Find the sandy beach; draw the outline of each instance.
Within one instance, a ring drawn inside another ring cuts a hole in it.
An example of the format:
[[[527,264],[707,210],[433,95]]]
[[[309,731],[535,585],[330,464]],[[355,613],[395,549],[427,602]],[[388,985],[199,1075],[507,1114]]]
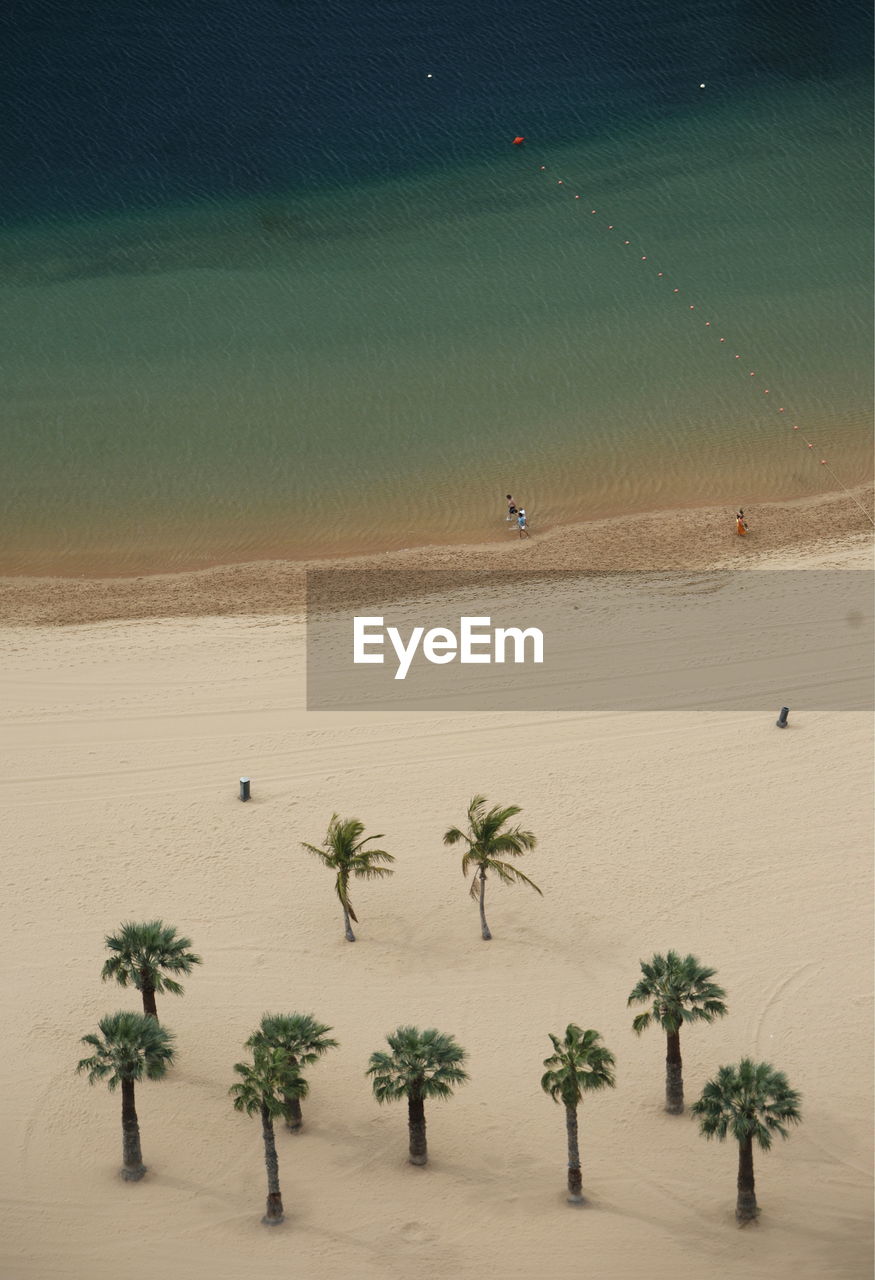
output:
[[[146,1280],[162,1265],[200,1280],[506,1276],[529,1280],[548,1268],[613,1279],[860,1278],[871,1275],[872,725],[869,713],[793,710],[788,733],[760,712],[582,713],[306,713],[299,565],[218,567],[194,578],[129,581],[6,580],[3,587],[2,680],[7,722],[2,776],[10,902],[2,943],[8,995],[2,1085],[4,1238],[0,1274],[12,1280]],[[731,1015],[683,1034],[688,1100],[719,1065],[749,1054],[783,1069],[803,1096],[803,1122],[788,1141],[755,1158],[761,1220],[743,1232],[734,1225],[736,1149],[702,1140],[692,1119],[662,1112],[664,1039],[655,1029],[636,1039],[626,1003],[642,958],[673,946],[716,968]],[[840,500],[757,511],[749,544],[725,537],[725,512],[560,530],[521,548],[528,567],[730,564],[749,554],[759,567],[870,568],[872,551],[861,513]],[[159,1016],[178,1036],[178,1064],[165,1081],[137,1087],[147,1179],[135,1186],[120,1182],[120,1098],[73,1075],[82,1037],[106,1011],[139,1007],[139,995],[100,983],[104,936],[124,920],[160,917],[178,926],[205,960],[181,999],[159,998]],[[245,1040],[264,1011],[309,1011],[332,1026],[341,1046],[312,1071],[303,1133],[277,1136],[287,1222],[275,1233],[260,1227],[266,1189],[259,1123],[233,1112],[227,1092]],[[430,1166],[407,1165],[405,1107],[377,1107],[363,1069],[388,1032],[404,1021],[448,1031],[469,1051],[470,1084],[428,1109]],[[491,887],[492,944],[483,944],[455,852],[440,843],[475,791],[520,806],[540,841],[525,867],[545,893]],[[598,1029],[617,1059],[617,1089],[586,1101],[579,1112],[585,1209],[566,1206],[563,1113],[538,1088],[548,1037],[571,1021]],[[359,941],[347,945],[329,873],[300,850],[299,840],[319,841],[332,811],[359,817],[398,858],[393,879],[358,886]],[[510,562],[519,545],[466,552],[428,550],[381,558],[411,568]],[[238,803],[237,778],[252,776],[253,802]],[[817,545],[804,537],[814,524],[832,535]]]
[[[473,545],[428,546],[327,561],[269,560],[219,566],[195,572],[127,577],[0,577],[0,622],[14,625],[71,624],[143,618],[287,614],[301,615],[306,598],[306,570],[340,567],[366,575],[376,570],[424,571],[481,569],[489,572],[602,570],[608,571],[767,567],[771,559],[786,567],[803,567],[815,542],[824,565],[838,564],[849,544],[868,546],[872,531],[873,491],[871,487],[749,509],[751,536],[736,538],[733,512],[722,508],[692,508],[565,525],[543,531],[534,523],[530,540],[520,540],[514,527],[500,520],[490,541]],[[839,558],[828,559],[831,548]]]

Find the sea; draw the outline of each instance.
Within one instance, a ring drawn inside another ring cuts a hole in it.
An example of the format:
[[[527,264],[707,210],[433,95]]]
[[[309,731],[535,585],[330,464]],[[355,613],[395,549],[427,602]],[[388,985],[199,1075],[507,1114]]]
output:
[[[0,95],[0,572],[11,574],[146,574],[268,558],[314,558],[421,545],[505,539],[506,493],[527,509],[533,534],[559,524],[635,512],[726,504],[727,511],[859,485],[872,477],[872,17],[859,0],[628,0],[620,6],[568,0],[321,0],[112,0],[6,0],[0,19],[7,73]]]

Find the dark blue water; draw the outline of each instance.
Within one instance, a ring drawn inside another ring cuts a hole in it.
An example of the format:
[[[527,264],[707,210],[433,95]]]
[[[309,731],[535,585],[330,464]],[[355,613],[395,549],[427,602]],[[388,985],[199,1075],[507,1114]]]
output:
[[[0,572],[144,572],[274,556],[308,556],[503,536],[503,493],[522,494],[538,528],[601,515],[728,503],[731,509],[865,482],[871,474],[871,21],[861,2],[789,5],[540,2],[350,3],[11,0],[0,13],[7,76],[0,92],[0,307],[4,485],[0,489]],[[748,370],[767,380],[788,415],[781,418]]]
[[[568,0],[450,0],[427,4],[403,0],[309,3],[304,0],[110,0],[6,0],[0,21],[6,73],[0,100],[0,219],[7,224],[32,219],[86,217],[121,210],[277,191],[298,191],[383,178],[500,153],[516,132],[545,145],[623,130],[635,121],[660,119],[692,107],[703,81],[713,103],[778,84],[868,74],[872,46],[870,7],[861,0],[756,0],[626,1],[615,6]]]

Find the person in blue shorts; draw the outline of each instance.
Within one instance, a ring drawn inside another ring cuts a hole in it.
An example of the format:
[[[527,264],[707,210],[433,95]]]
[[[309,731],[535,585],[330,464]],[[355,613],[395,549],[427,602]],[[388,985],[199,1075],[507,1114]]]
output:
[[[525,509],[520,508],[517,518],[520,539],[524,536],[529,537],[529,532],[527,526],[527,521]]]

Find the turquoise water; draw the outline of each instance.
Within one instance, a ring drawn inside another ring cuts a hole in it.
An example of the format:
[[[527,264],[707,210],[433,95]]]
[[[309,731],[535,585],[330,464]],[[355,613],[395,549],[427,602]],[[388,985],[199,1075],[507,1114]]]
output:
[[[818,464],[822,455],[847,486],[871,475],[871,175],[868,85],[833,77],[721,95],[719,86],[666,115],[552,145],[534,138],[514,149],[512,126],[487,156],[456,158],[402,175],[120,212],[23,220],[0,234],[0,321],[4,334],[4,498],[0,571],[143,572],[275,555],[303,556],[504,536],[503,495],[509,489],[526,504],[535,526],[631,511],[722,502],[732,506],[800,496],[835,487]],[[816,459],[789,430],[792,419],[817,442]]]

